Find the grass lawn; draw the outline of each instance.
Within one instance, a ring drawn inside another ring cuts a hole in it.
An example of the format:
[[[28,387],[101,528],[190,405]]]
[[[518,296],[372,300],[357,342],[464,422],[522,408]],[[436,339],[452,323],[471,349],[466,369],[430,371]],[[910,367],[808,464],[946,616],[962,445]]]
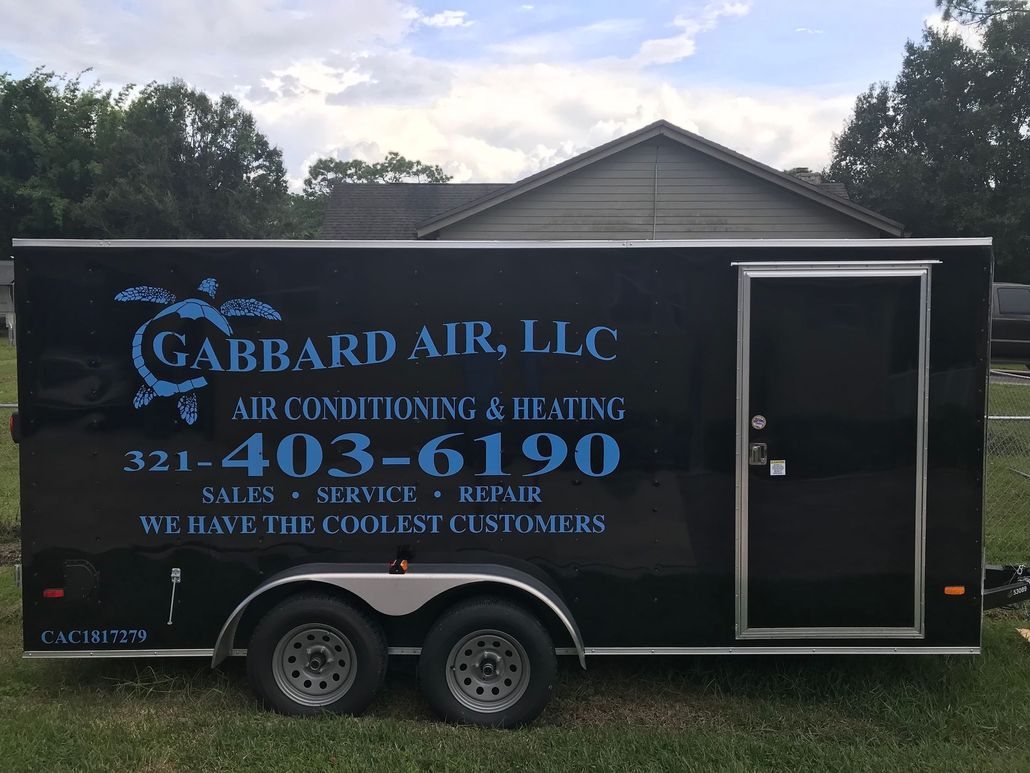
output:
[[[449,726],[433,721],[416,690],[409,669],[395,667],[369,717],[292,720],[263,712],[251,696],[238,658],[214,673],[203,661],[22,661],[19,657],[20,597],[6,568],[0,578],[0,768],[5,770],[280,771],[362,770],[381,771],[459,771],[590,770],[643,771],[788,769],[793,770],[1025,770],[1030,759],[1030,645],[1013,630],[1030,623],[1009,613],[986,621],[983,656],[593,659],[584,674],[571,658],[564,658],[555,700],[533,727],[508,733]]]

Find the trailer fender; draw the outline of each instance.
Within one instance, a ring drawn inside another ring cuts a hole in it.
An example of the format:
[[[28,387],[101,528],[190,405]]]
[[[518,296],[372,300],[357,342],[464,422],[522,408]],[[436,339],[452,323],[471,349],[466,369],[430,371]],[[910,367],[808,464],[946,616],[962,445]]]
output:
[[[212,667],[216,666],[232,653],[237,628],[248,606],[257,598],[270,590],[294,583],[311,582],[334,586],[354,594],[379,613],[392,616],[402,616],[414,612],[441,594],[459,587],[478,583],[508,586],[538,600],[549,608],[569,633],[582,667],[586,668],[584,644],[578,627],[569,609],[557,592],[539,579],[521,570],[494,564],[473,565],[465,564],[415,564],[404,574],[387,573],[381,565],[310,564],[297,567],[274,576],[263,583],[239,603],[222,626],[213,650]]]

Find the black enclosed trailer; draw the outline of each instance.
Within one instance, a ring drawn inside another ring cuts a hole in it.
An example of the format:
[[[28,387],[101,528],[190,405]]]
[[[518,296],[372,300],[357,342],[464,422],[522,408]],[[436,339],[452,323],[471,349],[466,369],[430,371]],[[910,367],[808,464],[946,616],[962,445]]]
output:
[[[390,655],[419,655],[419,679],[430,702],[448,718],[506,726],[531,719],[546,702],[561,655],[817,653],[979,653],[984,593],[982,528],[985,419],[992,270],[990,240],[885,240],[547,243],[417,242],[17,241],[18,318],[25,655],[31,657],[226,656],[247,653],[250,678],[268,705],[286,712],[361,711],[375,695]],[[1006,602],[1026,593],[1026,581],[998,571]]]

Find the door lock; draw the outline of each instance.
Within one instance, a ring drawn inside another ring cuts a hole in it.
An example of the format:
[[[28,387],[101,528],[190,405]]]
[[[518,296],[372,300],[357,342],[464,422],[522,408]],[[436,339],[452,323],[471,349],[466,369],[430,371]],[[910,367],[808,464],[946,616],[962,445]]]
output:
[[[767,464],[767,443],[751,443],[749,447],[749,466],[763,466]]]

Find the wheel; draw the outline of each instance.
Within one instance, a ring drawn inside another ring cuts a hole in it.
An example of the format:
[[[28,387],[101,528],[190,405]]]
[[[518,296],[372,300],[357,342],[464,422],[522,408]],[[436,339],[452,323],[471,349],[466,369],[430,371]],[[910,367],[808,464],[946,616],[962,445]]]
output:
[[[557,665],[553,642],[547,631],[537,618],[520,607],[502,600],[480,599],[459,604],[441,616],[425,638],[418,664],[418,677],[421,690],[434,710],[449,721],[484,726],[510,728],[529,723],[540,714],[552,694]]]
[[[366,710],[381,686],[386,672],[387,650],[385,637],[379,624],[363,612],[333,596],[310,594],[287,600],[267,613],[258,624],[248,646],[247,663],[248,676],[255,691],[269,708],[288,715],[315,715],[326,711],[343,714],[356,714]]]

